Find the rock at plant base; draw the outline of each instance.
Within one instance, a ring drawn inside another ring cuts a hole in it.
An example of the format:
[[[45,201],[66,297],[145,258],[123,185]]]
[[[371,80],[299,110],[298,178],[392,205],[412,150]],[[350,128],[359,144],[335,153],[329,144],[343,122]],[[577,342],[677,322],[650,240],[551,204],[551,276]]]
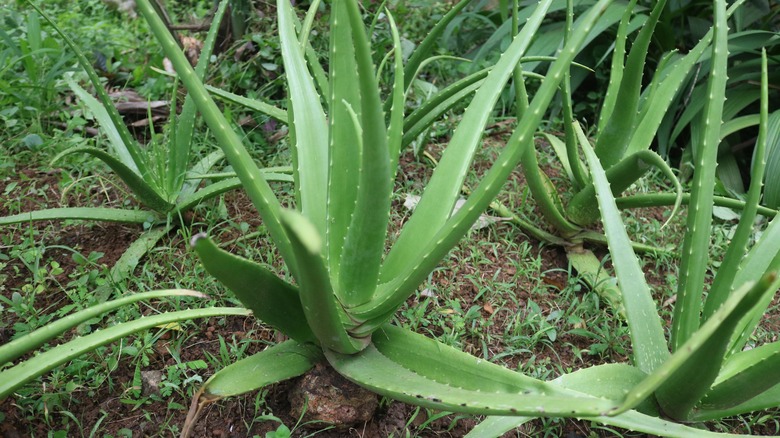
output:
[[[147,396],[160,393],[160,385],[162,381],[163,375],[162,371],[156,370],[152,370],[148,371],[141,371],[142,395]]]
[[[338,429],[345,429],[368,422],[373,416],[378,406],[378,399],[377,395],[358,386],[347,380],[329,367],[320,364],[298,380],[291,390],[289,396],[291,407],[291,416],[298,419],[303,412],[303,422],[305,427],[319,429],[334,426]]]

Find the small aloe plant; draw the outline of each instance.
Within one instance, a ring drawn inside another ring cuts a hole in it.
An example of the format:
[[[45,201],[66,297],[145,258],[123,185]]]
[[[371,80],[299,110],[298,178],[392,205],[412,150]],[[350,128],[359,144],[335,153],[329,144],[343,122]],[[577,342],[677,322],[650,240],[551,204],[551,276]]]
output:
[[[93,207],[52,208],[0,217],[0,226],[34,221],[75,219],[95,221],[104,221],[158,225],[149,229],[133,243],[112,269],[112,279],[117,282],[133,270],[138,261],[158,240],[172,229],[173,219],[205,200],[241,186],[239,180],[232,174],[211,175],[219,181],[199,189],[203,177],[224,157],[220,150],[214,151],[189,168],[197,113],[192,97],[187,96],[177,116],[175,100],[171,106],[171,122],[167,142],[162,143],[154,137],[150,145],[142,146],[133,137],[104,88],[94,69],[79,47],[45,14],[33,2],[29,3],[53,27],[75,54],[81,67],[85,70],[97,94],[97,100],[70,77],[66,77],[69,86],[95,117],[105,136],[108,144],[106,148],[77,146],[64,151],[53,159],[53,163],[70,154],[82,153],[94,156],[110,167],[128,187],[145,209],[139,210]],[[199,78],[203,78],[217,35],[218,28],[225,11],[223,6],[215,15],[196,68]],[[274,180],[292,181],[285,169],[264,169],[264,177]]]
[[[752,171],[753,176],[740,223],[711,285],[706,288],[704,281],[709,253],[716,162],[726,90],[727,33],[725,1],[716,0],[712,50],[713,69],[708,79],[708,95],[702,115],[704,130],[694,171],[686,231],[681,252],[680,277],[671,325],[671,336],[667,344],[663,324],[627,234],[603,165],[581,129],[574,127],[587,159],[619,284],[633,349],[633,367],[646,376],[639,384],[616,384],[614,390],[627,392],[627,398],[643,399],[648,404],[645,414],[667,418],[682,423],[701,422],[780,406],[780,341],[758,346],[750,344],[750,338],[780,285],[780,220],[775,215],[755,245],[748,247],[759,205],[766,162],[768,122],[768,77],[766,52],[762,57],[760,128]],[[525,419],[495,417],[487,420],[473,430],[470,436],[498,435],[522,423]],[[621,427],[634,428],[627,416],[599,417],[593,420]],[[571,376],[563,376],[557,381],[573,389],[591,384],[571,381]],[[698,436],[704,433],[670,429],[669,434],[675,436]]]
[[[658,193],[617,199],[621,207],[653,206],[674,204],[669,220],[682,202],[690,204],[692,194],[682,192],[682,187],[664,159],[650,148],[666,114],[696,65],[708,54],[707,49],[711,46],[714,30],[710,30],[691,51],[684,55],[670,54],[663,58],[646,88],[642,90],[648,48],[656,26],[666,4],[665,0],[656,2],[631,45],[630,52],[626,49],[631,19],[637,2],[632,0],[625,7],[618,27],[610,74],[609,84],[596,128],[594,150],[606,172],[613,194],[618,197],[653,167],[658,168],[674,185],[676,194]],[[548,233],[512,214],[510,210],[499,204],[493,205],[499,215],[513,218],[522,228],[540,240],[564,246],[571,264],[596,291],[622,315],[626,313],[620,301],[620,292],[602,268],[602,263],[584,244],[607,244],[604,234],[587,229],[599,218],[594,183],[585,170],[573,121],[571,91],[568,73],[561,88],[566,135],[565,142],[550,134],[543,135],[552,144],[574,192],[565,206],[556,190],[539,165],[535,150],[529,147],[520,162],[530,190],[545,219],[555,229],[555,234]],[[517,95],[516,104],[519,115],[527,110],[527,96],[521,75],[523,66],[518,66],[515,79]],[[745,201],[715,196],[712,201],[717,205],[745,209]],[[635,250],[670,253],[666,250],[634,242]],[[568,1],[567,33],[571,31],[572,2]],[[773,217],[777,211],[759,206],[760,213]],[[742,2],[737,0],[728,10],[727,15],[733,14]],[[515,4],[514,15],[519,14]]]

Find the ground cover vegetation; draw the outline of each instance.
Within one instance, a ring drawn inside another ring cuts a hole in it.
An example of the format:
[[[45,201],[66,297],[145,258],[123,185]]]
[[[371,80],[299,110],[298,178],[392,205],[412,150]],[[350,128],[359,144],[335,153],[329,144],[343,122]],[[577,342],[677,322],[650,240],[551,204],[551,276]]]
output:
[[[607,435],[640,433],[669,436],[779,432],[774,410],[780,400],[775,292],[780,261],[775,171],[780,155],[777,99],[778,7],[768,2],[713,2],[696,15],[687,3],[596,1],[414,3],[311,2],[301,5],[223,1],[165,6],[156,1],[137,0],[137,9],[107,9],[103,1],[83,2],[76,7],[19,3],[4,9],[0,69],[4,145],[0,306],[0,431],[9,436],[257,435],[392,436]],[[339,409],[351,412],[380,396],[379,407],[339,431],[326,414],[336,395],[355,392],[358,401]],[[108,91],[124,86],[142,93],[137,124]],[[180,29],[210,29],[193,58]],[[308,378],[330,389],[323,403],[310,391],[295,399]],[[94,48],[99,34],[122,28],[116,48]],[[160,100],[170,109],[152,113]]]

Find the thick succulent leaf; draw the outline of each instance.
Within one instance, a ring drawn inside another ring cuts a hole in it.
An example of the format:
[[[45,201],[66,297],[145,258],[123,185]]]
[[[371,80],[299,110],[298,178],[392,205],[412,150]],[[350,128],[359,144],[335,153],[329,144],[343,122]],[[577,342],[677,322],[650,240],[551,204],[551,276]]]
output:
[[[202,397],[210,401],[251,392],[271,384],[302,375],[323,358],[322,351],[318,346],[308,343],[300,343],[294,340],[289,340],[275,346],[269,347],[260,352],[235,362],[220,370],[210,377],[200,390]]]
[[[599,415],[609,412],[616,406],[614,401],[594,397],[578,396],[549,384],[511,371],[503,367],[469,355],[425,337],[393,326],[385,326],[374,334],[374,343],[358,354],[347,355],[325,350],[326,358],[337,371],[350,380],[374,392],[408,403],[441,410],[477,414],[553,416],[570,417]]]
[[[189,197],[198,190],[201,184],[203,176],[208,174],[217,163],[224,159],[224,152],[220,149],[216,149],[201,159],[185,172],[185,180],[180,190],[176,199],[177,205],[176,209],[180,209],[179,204],[180,200]]]
[[[130,152],[130,148],[126,146],[118,131],[117,125],[113,123],[108,111],[101,103],[85,90],[81,87],[70,77],[66,75],[66,80],[71,89],[76,95],[86,106],[96,119],[100,127],[104,132],[108,140],[109,146],[114,158],[135,174],[141,176],[138,166]],[[67,151],[59,156],[68,154]],[[59,157],[52,161],[57,161]]]
[[[239,178],[233,177],[209,185],[186,197],[179,200],[176,206],[170,213],[174,215],[189,210],[205,200],[211,199],[227,192],[241,187],[242,183]],[[288,174],[261,172],[263,178],[267,181],[293,182],[292,176]]]
[[[401,45],[400,34],[392,14],[388,10],[386,11],[393,39],[394,76],[392,92],[388,100],[391,104],[387,135],[387,145],[390,161],[391,180],[394,180],[395,175],[398,166],[399,156],[403,146],[405,105],[406,92],[404,86],[405,76],[404,76],[403,53]]]
[[[631,137],[626,153],[630,154],[649,148],[667,112],[664,108],[669,108],[681,87],[688,79],[692,68],[705,52],[712,40],[713,32],[711,28],[705,35],[686,55],[670,64],[667,70],[656,73],[656,77],[663,75],[663,79],[644,101],[642,115]],[[734,4],[729,10],[729,14],[733,13],[738,5]]]
[[[356,1],[338,2],[346,8],[354,44],[358,79],[357,87],[361,98],[359,115],[362,150],[359,155],[360,166],[357,178],[358,184],[354,207],[344,239],[340,262],[339,287],[335,290],[345,307],[364,304],[370,300],[378,283],[379,267],[384,253],[392,190],[392,186],[387,131],[371,56],[369,41],[362,23],[362,18]],[[344,186],[331,186],[329,196],[334,197],[343,190]]]
[[[693,420],[698,421],[720,420],[720,419],[776,407],[780,406],[780,383],[745,402],[730,408],[718,410],[708,410],[696,412],[692,417]]]
[[[304,55],[295,33],[294,14],[290,1],[277,0],[277,8],[279,33],[288,91],[290,127],[295,143],[293,153],[297,188],[300,204],[298,208],[315,226],[320,236],[325,236],[327,194],[328,182],[328,137],[323,134],[329,131],[325,115],[314,81],[309,72]]]
[[[624,318],[626,317],[626,311],[622,301],[622,292],[618,287],[615,279],[607,272],[599,259],[594,255],[592,251],[579,247],[569,247],[567,250],[567,257],[573,268],[578,272],[580,277],[608,304],[614,313]]]
[[[763,204],[774,209],[780,208],[780,179],[771,177],[772,176],[780,175],[780,110],[773,112],[769,118],[767,128],[767,162],[766,175]]]
[[[644,413],[634,410],[614,416],[604,416],[589,418],[592,422],[620,427],[627,430],[660,436],[684,438],[715,437],[738,437],[743,435],[722,434],[665,420],[652,413],[654,405],[653,400],[648,400],[639,407],[647,409]],[[560,384],[573,391],[598,396],[607,391],[612,391],[616,392],[633,383],[642,373],[635,369],[631,370],[625,369],[626,365],[616,364],[610,364],[590,368],[564,375],[551,382]],[[491,416],[475,427],[467,436],[473,438],[500,436],[529,420],[531,418]],[[617,375],[605,375],[610,371],[614,371]],[[610,380],[618,385],[609,385]]]
[[[712,219],[713,193],[717,163],[717,156],[724,103],[727,74],[728,49],[727,44],[728,33],[725,0],[715,0],[713,33],[712,66],[708,81],[706,108],[704,112],[703,126],[709,128],[704,130],[702,143],[696,154],[694,170],[685,236],[683,244],[676,303],[673,314],[671,344],[673,351],[683,345],[699,326],[704,279],[708,261]]]
[[[138,9],[147,21],[164,51],[173,64],[183,83],[194,100],[202,116],[217,139],[228,161],[235,171],[269,231],[273,240],[293,275],[297,275],[297,269],[289,240],[280,223],[280,206],[278,200],[239,138],[209,95],[196,73],[161,20],[148,0],[137,0]]]
[[[750,400],[780,383],[780,342],[776,342],[738,353],[730,357],[724,364],[716,380],[699,405],[694,413],[694,417],[700,415],[709,416],[706,411],[719,411],[732,408]],[[776,398],[776,406],[780,406],[780,398]]]
[[[111,280],[115,283],[119,282],[127,278],[133,273],[139,262],[157,243],[161,238],[169,233],[174,226],[171,224],[162,224],[147,230],[127,247],[120,258],[115,262],[110,271]],[[107,287],[106,293],[110,293],[110,287]],[[97,294],[103,299],[102,294]],[[102,285],[99,289],[103,288]]]
[[[95,114],[102,128],[116,133],[116,137],[112,138],[113,134],[108,135],[112,145],[127,152],[130,157],[127,166],[130,161],[135,165],[138,174],[144,177],[148,174],[147,166],[142,151],[132,136],[109,96],[96,72],[79,47],[70,37],[59,28],[55,22],[30,0],[27,3],[36,10],[55,30],[75,54],[80,65],[86,72],[102,105],[89,104],[90,109],[94,112],[98,110]],[[88,93],[84,92],[79,96],[83,101],[84,95],[95,100]],[[103,117],[102,111],[108,118]],[[66,81],[71,79],[66,76]]]
[[[299,343],[294,340],[289,340],[279,344],[265,349],[258,353],[237,361],[218,371],[208,379],[195,395],[182,428],[182,437],[192,436],[197,419],[203,408],[207,405],[227,397],[239,395],[258,390],[269,385],[302,375],[323,359],[320,348],[314,344],[306,343]]]
[[[512,172],[527,148],[531,146],[532,139],[546,110],[574,56],[579,50],[579,44],[591,32],[593,24],[612,0],[601,0],[585,14],[573,33],[571,41],[564,48],[550,69],[524,116],[499,157],[465,203],[432,238],[423,239],[429,243],[417,242],[409,248],[414,250],[405,268],[392,277],[388,275],[389,270],[384,267],[380,278],[385,281],[377,290],[376,298],[368,305],[358,308],[350,309],[350,313],[358,317],[371,320],[360,327],[361,333],[368,333],[380,325],[394,314],[397,309],[446,254],[469,229],[496,196],[502,185]]]
[[[750,250],[742,261],[734,279],[734,284],[741,284],[757,280],[768,271],[780,271],[780,221],[776,216],[762,234],[760,239]],[[766,296],[752,314],[747,315],[740,323],[732,341],[731,354],[741,351],[749,341],[751,335],[762,319],[772,300],[772,296]]]
[[[543,136],[553,149],[556,156],[560,162],[570,181],[575,182],[574,175],[569,161],[566,147],[566,143],[555,135],[544,131],[541,135]]]
[[[624,158],[606,171],[606,176],[614,197],[618,197],[636,181],[654,166],[658,169],[671,181],[675,188],[677,197],[672,210],[665,224],[673,218],[682,201],[683,189],[676,176],[665,160],[656,153],[648,150],[642,150]],[[592,182],[577,192],[570,202],[567,211],[572,221],[582,225],[589,225],[599,219],[598,206],[595,197],[595,189]],[[583,135],[578,136],[580,144],[588,139]]]
[[[689,421],[693,409],[711,387],[717,376],[722,364],[734,330],[741,318],[748,314],[765,295],[774,293],[773,287],[777,287],[774,276],[767,276],[757,283],[747,284],[735,291],[716,313],[695,332],[675,353],[640,384],[633,388],[626,398],[627,406],[633,405],[636,400],[643,400],[654,392],[664,414],[680,421]]]
[[[279,121],[286,124],[288,123],[288,116],[287,112],[279,108],[258,99],[247,98],[212,86],[206,85],[206,89],[212,94],[231,102],[259,112]]]
[[[196,105],[191,96],[186,95],[179,117],[172,117],[175,121],[175,132],[171,143],[168,148],[168,156],[166,170],[166,192],[173,197],[178,197],[185,182],[185,178],[189,161],[197,111]],[[203,80],[214,47],[221,22],[228,5],[228,0],[222,0],[211,19],[211,24],[206,39],[200,52],[195,70],[199,79]]]
[[[0,399],[4,398],[29,381],[85,353],[112,342],[140,331],[184,320],[230,315],[247,316],[251,313],[247,309],[220,307],[194,309],[158,314],[123,323],[97,331],[87,336],[79,337],[39,354],[8,369],[0,371]]]
[[[4,365],[25,354],[34,350],[50,340],[62,334],[68,330],[84,322],[126,305],[140,301],[173,296],[189,296],[201,298],[207,298],[205,294],[195,291],[179,289],[161,290],[130,294],[121,298],[92,306],[59,319],[21,337],[12,340],[0,346],[0,365]]]
[[[751,182],[746,201],[746,207],[741,214],[739,223],[713,282],[704,304],[702,319],[706,320],[727,298],[732,288],[742,283],[734,283],[740,263],[744,256],[754,228],[754,222],[761,194],[766,164],[768,108],[768,77],[766,52],[763,52],[760,113],[761,120],[758,137],[755,147],[753,164],[751,170]]]
[[[623,294],[623,300],[632,343],[634,364],[643,372],[650,373],[660,366],[669,355],[664,334],[663,326],[650,290],[646,282],[642,269],[632,248],[605,174],[599,160],[585,138],[581,142],[590,170],[595,188],[602,219],[619,285]],[[578,125],[578,136],[585,137]]]
[[[363,349],[370,339],[366,338],[359,339],[352,337],[346,329],[354,324],[345,313],[332,288],[322,253],[322,240],[313,224],[295,210],[283,210],[283,224],[289,235],[298,264],[301,269],[298,279],[300,300],[308,325],[321,344],[325,347],[346,354],[353,354]]]
[[[693,135],[704,128],[703,120],[703,110],[705,106],[707,90],[703,85],[695,88],[690,94],[689,102],[680,116],[677,124],[671,134],[669,142],[675,142],[687,127],[690,129],[693,140],[697,139]],[[725,90],[726,99],[723,109],[723,119],[724,123],[734,117],[743,109],[759,100],[760,96],[760,92],[754,85],[742,84],[730,87]],[[690,144],[693,149],[695,157],[699,146],[694,140]]]
[[[353,114],[360,118],[361,106],[361,91],[356,85],[359,81],[358,71],[355,65],[355,50],[349,17],[345,2],[333,3],[331,13],[330,52],[330,101],[329,160],[327,216],[327,222],[325,227],[326,253],[330,273],[334,286],[338,286],[341,268],[341,257],[346,237],[356,205],[362,154],[362,136],[360,124],[353,121]]]
[[[666,193],[653,193],[651,194],[645,194],[629,195],[616,199],[616,203],[620,209],[650,207],[668,205],[672,205],[676,202],[678,198],[676,194]],[[737,199],[721,196],[714,196],[713,201],[714,205],[742,211],[745,207],[745,202]],[[759,205],[757,213],[772,219],[778,214],[777,210],[770,209]],[[680,199],[681,205],[687,205],[690,200],[690,193],[683,193]]]
[[[645,61],[653,32],[666,3],[665,0],[656,2],[649,18],[640,31],[633,43],[620,79],[620,85],[615,100],[615,106],[599,137],[595,146],[595,150],[604,168],[608,169],[620,161],[623,157],[636,122]]]
[[[404,120],[402,147],[407,146],[445,113],[458,103],[478,89],[482,84],[489,71],[488,69],[484,69],[469,75],[449,85],[432,96],[424,102],[408,116]]]
[[[307,48],[309,35],[312,31],[313,24],[320,6],[320,0],[314,0],[309,7],[303,22],[299,26],[296,21],[296,29],[299,34],[299,43],[302,49]]]
[[[234,293],[244,306],[251,310],[258,319],[278,329],[292,338],[301,342],[316,340],[308,326],[297,288],[286,282],[264,267],[254,262],[229,253],[217,247],[211,240],[201,233],[192,237],[191,244],[207,271]]]
[[[522,30],[489,73],[483,84],[478,90],[455,131],[418,204],[389,253],[382,268],[380,279],[385,283],[404,272],[421,248],[427,245],[445,224],[459,195],[462,184],[482,136],[484,127],[494,105],[512,74],[515,66],[527,49],[552,0],[543,0]]]
[[[598,125],[598,132],[602,132],[607,122],[611,117],[616,104],[617,95],[623,83],[622,79],[625,65],[626,44],[629,32],[629,22],[636,4],[636,0],[631,0],[626,7],[620,21],[615,39],[615,44],[612,54],[612,58],[609,75],[609,81],[602,106],[599,114]]]
[[[5,225],[29,222],[49,220],[65,220],[70,219],[96,221],[101,221],[142,224],[151,222],[155,222],[160,219],[155,212],[136,210],[130,210],[94,207],[67,207],[63,208],[56,208],[46,209],[0,217],[0,225]]]
[[[85,153],[93,156],[101,160],[113,170],[131,190],[144,205],[160,213],[165,213],[172,209],[174,204],[163,197],[162,192],[157,187],[141,176],[123,160],[101,149],[85,146],[77,146],[64,151],[56,156],[51,162],[55,162],[67,155],[79,153]]]

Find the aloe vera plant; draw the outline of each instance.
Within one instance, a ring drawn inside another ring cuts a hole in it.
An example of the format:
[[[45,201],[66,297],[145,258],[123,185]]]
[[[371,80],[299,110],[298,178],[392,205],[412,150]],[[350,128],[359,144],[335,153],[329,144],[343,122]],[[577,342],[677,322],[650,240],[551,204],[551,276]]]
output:
[[[252,160],[147,0],[139,0],[139,7],[171,60],[263,219],[296,284],[284,280],[260,265],[222,250],[205,235],[195,235],[191,243],[207,270],[225,284],[255,316],[285,333],[291,339],[227,367],[208,380],[199,393],[195,407],[304,373],[322,359],[350,380],[386,396],[431,408],[484,415],[579,417],[658,435],[706,436],[712,433],[660,418],[660,413],[683,422],[701,420],[728,412],[777,405],[774,377],[751,383],[751,377],[776,369],[774,343],[742,354],[736,335],[749,335],[755,317],[780,284],[775,274],[779,240],[775,222],[724,288],[725,292],[700,324],[680,330],[671,352],[666,346],[663,329],[623,228],[602,167],[581,131],[577,133],[588,161],[611,248],[614,252],[620,283],[639,286],[622,290],[635,351],[633,364],[612,364],[580,370],[550,382],[537,380],[469,355],[389,323],[395,311],[465,233],[498,192],[504,180],[529,149],[534,134],[582,40],[610,0],[600,0],[580,19],[529,105],[505,149],[458,212],[451,214],[489,111],[517,65],[551,2],[543,0],[477,91],[418,206],[387,253],[385,248],[394,166],[400,152],[404,74],[397,31],[395,35],[394,81],[389,114],[386,118],[357,1],[333,2],[331,14],[331,61],[325,98],[329,112],[327,117],[311,71],[317,69],[306,63],[305,48],[295,31],[294,12],[288,1],[278,0],[277,9],[289,91],[288,116],[294,149],[295,209],[283,209]],[[707,212],[694,214],[689,233],[693,253],[707,246],[693,235],[707,234]],[[722,78],[712,78],[713,97],[706,113],[713,127],[719,119]],[[715,57],[720,59],[725,28],[725,3],[720,0],[717,9]],[[203,309],[203,314],[248,314],[246,309]],[[692,204],[713,203],[705,191],[694,192]],[[708,188],[712,171],[697,175],[699,187]],[[702,160],[709,159],[718,135],[710,136]],[[0,351],[0,359],[10,360],[18,355],[18,348]],[[80,314],[56,326],[59,331],[89,314]],[[49,337],[37,334],[27,344],[31,349]],[[692,261],[686,270],[703,270],[705,265]],[[134,328],[163,321],[135,321]],[[110,332],[107,342],[127,332]],[[191,293],[162,291],[153,296]],[[101,313],[109,307],[90,310]]]
[[[710,59],[708,51],[713,38],[713,30],[709,31],[694,48],[684,55],[670,53],[662,59],[649,81],[642,76],[646,70],[646,56],[655,28],[667,2],[656,2],[627,51],[630,24],[636,1],[629,2],[624,10],[618,27],[610,74],[610,81],[596,126],[594,150],[605,169],[613,194],[617,197],[655,166],[675,185],[675,193],[657,193],[638,196],[618,197],[618,204],[621,208],[673,205],[670,220],[680,204],[692,202],[692,194],[683,192],[677,178],[663,158],[650,149],[667,113],[698,64]],[[527,150],[520,163],[530,191],[545,219],[555,230],[554,234],[547,233],[530,223],[519,218],[503,205],[492,205],[499,215],[513,218],[515,222],[529,233],[543,241],[564,246],[572,266],[579,271],[583,278],[622,314],[626,311],[620,302],[620,292],[607,277],[601,262],[584,244],[607,244],[606,236],[588,229],[599,217],[594,184],[584,170],[585,165],[579,152],[577,137],[573,129],[571,89],[567,75],[561,88],[566,135],[565,142],[550,134],[542,134],[551,144],[569,180],[572,191],[568,205],[563,202],[551,182],[538,164],[536,153],[532,147]],[[526,111],[527,102],[520,65],[515,79],[517,95],[516,104],[519,115]],[[713,198],[716,205],[745,209],[745,201],[718,196]],[[634,242],[635,250],[670,253],[663,249]],[[775,216],[777,210],[761,207],[761,214]],[[735,2],[728,11],[729,16],[739,9],[741,2]],[[572,2],[568,2],[568,17],[572,14]],[[515,3],[514,16],[519,14]],[[643,81],[649,84],[642,90]]]
[[[139,210],[93,207],[52,208],[0,217],[0,225],[47,220],[79,219],[156,225],[147,230],[126,252],[112,269],[112,280],[119,281],[135,268],[139,260],[158,240],[169,232],[179,215],[208,199],[241,186],[233,174],[210,175],[219,181],[199,189],[204,176],[224,158],[219,150],[210,153],[190,168],[191,151],[197,112],[191,97],[186,97],[180,114],[176,114],[176,101],[171,104],[170,124],[165,142],[154,139],[150,144],[142,146],[131,134],[104,88],[92,66],[78,46],[47,16],[34,4],[29,2],[59,34],[76,55],[80,65],[86,71],[99,99],[92,96],[70,77],[65,78],[73,91],[94,116],[105,135],[108,144],[106,148],[77,146],[64,151],[53,159],[53,164],[69,154],[88,154],[101,160],[114,171],[146,209]],[[220,21],[225,11],[224,5],[216,12],[196,69],[202,79],[216,39]],[[264,169],[264,177],[272,180],[291,181],[285,169]]]
[[[748,249],[760,198],[765,168],[768,124],[768,78],[766,52],[762,64],[760,128],[752,171],[753,175],[741,221],[711,285],[707,289],[704,279],[709,253],[715,171],[726,85],[727,40],[726,7],[724,1],[716,1],[714,35],[712,50],[713,68],[708,80],[708,96],[702,116],[705,127],[695,169],[686,231],[681,254],[680,276],[671,327],[671,338],[667,344],[661,319],[626,232],[603,166],[582,130],[574,125],[589,165],[623,301],[633,349],[633,366],[646,375],[640,383],[621,384],[614,390],[627,392],[627,398],[652,400],[655,409],[645,413],[666,417],[679,422],[700,422],[780,406],[780,377],[777,373],[780,343],[774,342],[759,346],[749,345],[750,337],[780,285],[777,273],[780,268],[780,218],[773,218],[759,240]],[[474,436],[497,435],[520,424],[523,420],[496,417],[487,420],[471,432]],[[617,416],[611,418],[601,417],[594,420],[622,427],[634,428]],[[559,384],[575,389],[585,382],[572,382],[569,375],[558,378]],[[669,431],[671,436],[691,436],[687,431]],[[711,334],[708,340],[702,339],[707,333]]]
[[[289,96],[288,119],[292,141],[295,188],[294,209],[284,209],[221,114],[147,0],[139,0],[139,7],[216,137],[258,211],[296,283],[287,282],[259,264],[224,251],[204,234],[194,236],[191,243],[207,271],[225,284],[254,315],[289,336],[290,340],[229,366],[211,377],[200,390],[184,434],[204,404],[301,374],[324,358],[337,372],[372,391],[407,402],[444,410],[489,415],[591,417],[649,433],[691,435],[700,431],[656,418],[657,406],[643,402],[655,390],[674,383],[696,354],[706,354],[740,315],[773,285],[768,278],[730,298],[677,352],[652,356],[664,341],[651,319],[640,338],[651,346],[637,355],[639,366],[611,365],[581,370],[558,382],[543,382],[503,368],[388,323],[392,316],[491,202],[505,180],[530,147],[536,129],[582,41],[610,0],[600,0],[583,15],[552,65],[500,156],[458,212],[451,214],[490,111],[552,2],[543,0],[477,90],[417,206],[388,251],[386,245],[392,181],[403,138],[404,72],[398,34],[388,13],[395,41],[393,88],[383,104],[371,58],[369,42],[356,1],[341,1],[331,4],[330,64],[326,83],[317,80],[318,65],[307,64],[305,38],[297,34],[294,11],[286,0],[276,2]],[[633,316],[637,308],[632,302],[626,309]],[[610,390],[611,383],[620,382],[619,391]]]

